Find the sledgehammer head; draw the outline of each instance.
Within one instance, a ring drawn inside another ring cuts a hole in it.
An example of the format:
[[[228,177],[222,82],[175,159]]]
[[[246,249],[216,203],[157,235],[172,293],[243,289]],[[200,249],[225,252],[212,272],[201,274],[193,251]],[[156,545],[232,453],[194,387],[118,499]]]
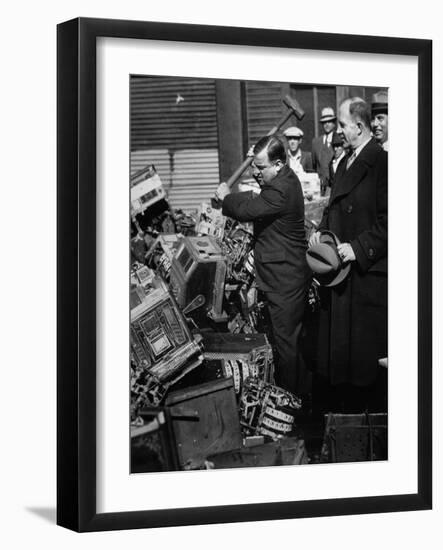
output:
[[[291,110],[298,120],[302,120],[305,114],[304,110],[301,107],[295,98],[293,98],[288,95],[287,94],[283,100],[284,104]]]

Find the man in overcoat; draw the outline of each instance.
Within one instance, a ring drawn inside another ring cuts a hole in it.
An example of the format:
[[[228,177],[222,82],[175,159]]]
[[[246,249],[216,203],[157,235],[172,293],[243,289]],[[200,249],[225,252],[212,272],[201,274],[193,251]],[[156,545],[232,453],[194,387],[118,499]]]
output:
[[[332,140],[333,134],[336,127],[336,116],[333,107],[324,107],[321,112],[320,122],[322,125],[324,132],[321,136],[313,138],[312,143],[312,162],[314,170],[318,173],[320,180],[322,195],[325,194],[329,176],[329,164],[333,157]]]
[[[266,136],[258,141],[253,150],[254,158],[252,165],[255,177],[260,184],[261,190],[259,195],[249,192],[230,193],[226,184],[221,183],[215,195],[223,202],[223,214],[241,222],[254,221],[254,254],[256,274],[258,286],[265,294],[271,321],[276,355],[275,376],[277,385],[296,394],[307,394],[311,388],[311,376],[300,357],[299,350],[299,339],[302,328],[302,320],[306,303],[309,278],[309,272],[306,261],[306,253],[307,245],[304,226],[304,203],[301,185],[299,179],[286,163],[285,144],[275,136]]]
[[[333,387],[347,387],[347,395],[354,409],[364,410],[373,397],[377,375],[378,360],[387,356],[387,154],[371,136],[371,114],[369,105],[360,98],[352,98],[344,101],[339,108],[339,124],[344,137],[351,149],[346,161],[341,162],[337,172],[329,203],[319,227],[320,231],[326,229],[335,233],[341,242],[337,249],[342,261],[351,263],[350,275],[338,286],[328,289],[323,289],[320,315],[317,366],[318,372]],[[318,231],[310,238],[310,245],[317,243],[320,235]],[[356,397],[361,401],[356,404]]]

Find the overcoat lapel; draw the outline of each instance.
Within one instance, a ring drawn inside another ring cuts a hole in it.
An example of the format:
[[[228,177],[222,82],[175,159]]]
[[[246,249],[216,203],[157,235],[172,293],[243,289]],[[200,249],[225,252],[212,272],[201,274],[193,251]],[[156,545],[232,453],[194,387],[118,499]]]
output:
[[[365,177],[370,167],[375,163],[377,155],[380,151],[380,147],[372,138],[362,150],[350,167],[346,171],[346,158],[340,163],[333,188],[330,203],[331,204],[341,197],[350,193]]]
[[[367,173],[368,169],[368,165],[357,157],[348,170],[345,169],[340,175],[333,188],[334,192],[331,199],[331,203],[340,197],[349,194],[352,190],[355,187],[363,180]]]

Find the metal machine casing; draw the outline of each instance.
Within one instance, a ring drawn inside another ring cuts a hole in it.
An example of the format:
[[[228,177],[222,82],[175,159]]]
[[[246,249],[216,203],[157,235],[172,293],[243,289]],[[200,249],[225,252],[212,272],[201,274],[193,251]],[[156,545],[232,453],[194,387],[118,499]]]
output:
[[[172,260],[176,252],[182,237],[176,234],[160,234],[152,245],[146,255],[146,263],[159,274],[167,282],[169,282],[171,266]]]
[[[201,346],[191,333],[181,312],[177,306],[166,285],[161,279],[155,278],[145,286],[139,285],[137,289],[138,300],[133,301],[134,306],[131,310],[131,329],[130,333],[131,349],[131,357],[139,378],[147,381],[144,389],[140,387],[141,393],[146,392],[146,403],[143,403],[143,398],[139,399],[141,405],[151,404],[156,405],[161,401],[168,387],[202,362]]]
[[[204,299],[203,305],[193,312],[192,317],[199,322],[203,322],[209,318],[217,322],[226,320],[226,316],[223,311],[223,302],[226,271],[226,260],[215,238],[210,236],[201,236],[199,237],[187,237],[183,238],[172,261],[170,277],[170,288],[179,305],[183,309],[200,296]]]
[[[143,214],[146,209],[162,199],[166,198],[164,187],[158,174],[149,172],[145,172],[137,177],[135,185],[133,180],[131,183],[133,184],[130,191],[131,197],[131,216],[133,219],[136,215]],[[146,173],[146,179],[143,178]]]
[[[236,394],[240,394],[245,381],[250,377],[258,378],[268,383],[273,383],[274,379],[274,370],[272,349],[265,334],[241,334],[219,333],[204,333],[203,338],[204,360],[217,360],[221,361],[222,373],[225,378],[232,377],[234,382],[234,387]]]

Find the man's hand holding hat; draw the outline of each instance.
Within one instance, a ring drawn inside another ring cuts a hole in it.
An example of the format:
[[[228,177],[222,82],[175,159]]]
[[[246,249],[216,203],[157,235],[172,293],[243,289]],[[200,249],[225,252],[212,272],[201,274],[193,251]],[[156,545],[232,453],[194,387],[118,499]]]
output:
[[[313,273],[316,281],[322,286],[331,287],[340,284],[348,275],[351,268],[350,262],[355,260],[355,255],[350,243],[341,243],[336,235],[329,231],[318,231],[311,236],[309,243],[309,247],[306,253],[307,262]]]
[[[355,261],[356,257],[351,245],[348,243],[338,243],[337,246],[337,251],[340,258],[343,262],[348,262]],[[321,232],[317,231],[310,236],[309,243],[309,248],[320,243]]]
[[[316,231],[310,236],[309,243],[309,247],[319,244],[320,240],[321,233],[320,231]]]
[[[342,243],[337,245],[337,250],[340,257],[343,262],[348,262],[355,261],[356,257],[351,245],[348,243]]]

